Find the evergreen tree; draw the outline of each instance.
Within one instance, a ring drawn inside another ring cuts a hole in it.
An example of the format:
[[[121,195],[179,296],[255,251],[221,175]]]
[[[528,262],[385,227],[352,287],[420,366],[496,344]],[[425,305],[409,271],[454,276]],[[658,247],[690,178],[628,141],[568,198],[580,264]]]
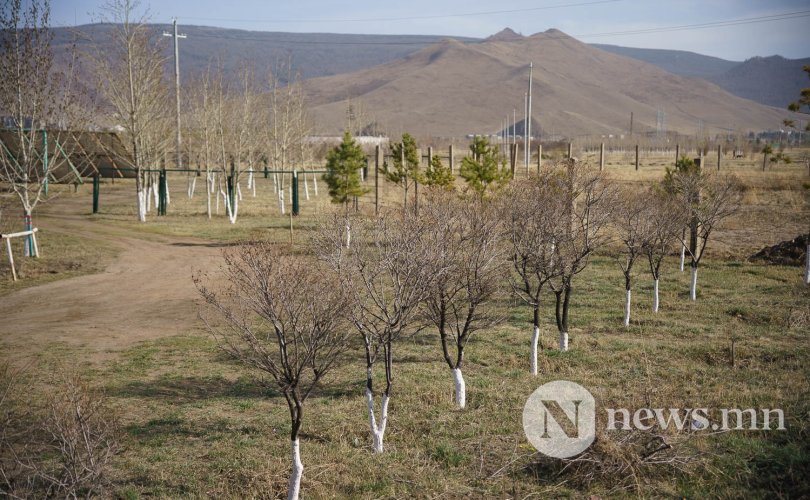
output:
[[[420,170],[420,159],[417,151],[415,139],[407,132],[403,134],[401,142],[392,145],[391,152],[392,159],[390,164],[386,161],[383,165],[383,174],[388,181],[400,185],[404,188],[405,204],[407,208],[407,202],[409,186],[417,182],[422,182],[422,174]],[[403,160],[403,147],[404,149],[404,163]]]
[[[501,157],[496,149],[491,146],[485,137],[475,137],[470,147],[473,156],[463,158],[460,175],[467,183],[469,189],[473,190],[479,197],[483,197],[490,193],[498,191],[506,185],[512,177],[505,160]]]
[[[438,155],[433,155],[423,176],[423,181],[425,185],[444,189],[444,190],[451,191],[455,188],[454,183],[454,177],[449,167],[444,165]]]
[[[329,194],[333,203],[342,203],[347,205],[350,200],[365,194],[368,190],[362,187],[359,170],[366,165],[365,155],[361,147],[355,142],[350,133],[346,130],[341,144],[332,149],[327,155],[326,173],[323,177],[329,188]]]

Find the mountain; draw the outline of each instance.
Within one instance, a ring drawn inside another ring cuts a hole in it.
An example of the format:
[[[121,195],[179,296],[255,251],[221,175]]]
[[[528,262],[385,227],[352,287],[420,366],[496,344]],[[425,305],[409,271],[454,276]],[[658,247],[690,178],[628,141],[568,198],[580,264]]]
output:
[[[185,82],[190,75],[204,72],[214,58],[218,59],[226,76],[235,77],[241,65],[249,61],[261,76],[270,68],[289,59],[295,71],[303,78],[340,74],[370,67],[398,59],[438,41],[444,37],[423,35],[368,35],[313,33],[262,32],[199,26],[182,26],[178,32],[187,34],[188,38],[179,40],[181,77]],[[89,52],[98,49],[102,50],[110,45],[111,24],[92,24],[69,28],[55,28],[53,45],[57,53],[72,43],[74,31],[82,35],[77,45],[80,50]],[[154,24],[149,26],[157,40],[165,44],[167,57],[172,55],[172,39],[162,37],[162,32],[171,32],[171,25]],[[476,40],[471,38],[458,38],[463,41]]]
[[[593,46],[606,51],[640,60],[652,64],[677,75],[703,78],[718,85],[732,94],[764,104],[783,108],[797,99],[802,88],[807,87],[808,81],[802,69],[804,65],[810,64],[810,58],[800,59],[787,59],[781,56],[755,57],[742,62],[731,61],[686,51],[632,48],[609,45],[593,44]]]
[[[715,57],[698,54],[693,52],[676,50],[636,48],[602,44],[590,44],[594,47],[616,54],[640,60],[657,66],[671,73],[683,76],[697,77],[707,79],[722,75],[740,63]]]
[[[467,44],[451,39],[445,39],[397,61],[351,73],[311,79],[305,82],[319,133],[336,133],[343,127],[348,101],[362,103],[370,121],[376,121],[390,134],[395,136],[406,130],[421,136],[461,136],[473,133],[497,133],[503,120],[515,109],[521,114],[528,76],[528,61],[534,61],[533,107],[537,124],[534,129],[542,134],[562,134],[570,137],[585,134],[619,134],[627,132],[630,112],[634,113],[635,132],[655,131],[657,111],[664,111],[667,129],[692,134],[700,124],[708,131],[723,129],[764,129],[776,127],[789,113],[734,96],[705,80],[676,76],[650,64],[611,53],[585,44],[555,29],[529,36],[508,40],[494,39]]]

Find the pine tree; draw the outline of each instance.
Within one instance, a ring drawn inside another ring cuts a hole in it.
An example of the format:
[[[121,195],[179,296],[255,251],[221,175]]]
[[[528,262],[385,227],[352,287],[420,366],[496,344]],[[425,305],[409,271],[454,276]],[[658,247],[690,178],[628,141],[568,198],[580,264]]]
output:
[[[346,130],[341,144],[332,149],[327,155],[326,173],[323,178],[329,187],[329,193],[333,203],[342,203],[347,205],[350,200],[365,194],[368,190],[362,187],[359,170],[365,166],[365,155],[361,147],[355,142],[350,133]]]
[[[425,185],[440,188],[451,192],[455,187],[454,184],[454,177],[450,168],[444,165],[438,155],[433,155],[423,176],[423,181]]]
[[[391,152],[392,159],[390,164],[386,161],[383,166],[383,174],[388,181],[400,185],[404,188],[405,204],[407,208],[407,202],[409,186],[417,182],[423,182],[422,175],[420,168],[420,159],[417,151],[415,139],[409,133],[404,133],[401,142],[392,145]],[[404,149],[404,163],[403,160],[403,147]]]
[[[511,178],[511,173],[507,167],[506,161],[502,159],[496,149],[491,146],[485,137],[475,137],[470,147],[472,157],[463,158],[460,175],[468,183],[468,188],[475,192],[479,197],[484,197],[489,193],[496,192],[505,186]]]

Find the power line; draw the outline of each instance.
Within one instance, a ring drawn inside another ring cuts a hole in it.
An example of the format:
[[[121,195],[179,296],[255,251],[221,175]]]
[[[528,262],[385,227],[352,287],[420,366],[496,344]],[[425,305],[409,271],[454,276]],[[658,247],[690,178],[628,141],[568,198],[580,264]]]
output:
[[[240,19],[218,18],[194,17],[186,17],[189,19],[209,21],[218,21],[252,23],[269,23],[278,24],[301,23],[327,23],[350,22],[370,22],[407,21],[465,17],[493,15],[498,14],[517,13],[593,5],[619,2],[623,0],[595,0],[586,2],[573,3],[518,9],[471,12],[450,14],[400,17],[374,18],[334,19],[267,19],[263,20],[255,19]]]

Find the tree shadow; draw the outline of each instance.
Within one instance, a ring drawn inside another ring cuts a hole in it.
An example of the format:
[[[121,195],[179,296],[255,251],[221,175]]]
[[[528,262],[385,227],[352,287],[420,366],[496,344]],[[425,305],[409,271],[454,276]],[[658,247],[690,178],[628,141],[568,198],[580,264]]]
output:
[[[211,399],[224,398],[260,398],[275,397],[279,395],[253,380],[242,378],[233,381],[220,377],[162,377],[156,380],[140,381],[130,381],[124,384],[108,389],[107,394],[114,397],[129,398],[144,398],[166,400],[179,404]]]

